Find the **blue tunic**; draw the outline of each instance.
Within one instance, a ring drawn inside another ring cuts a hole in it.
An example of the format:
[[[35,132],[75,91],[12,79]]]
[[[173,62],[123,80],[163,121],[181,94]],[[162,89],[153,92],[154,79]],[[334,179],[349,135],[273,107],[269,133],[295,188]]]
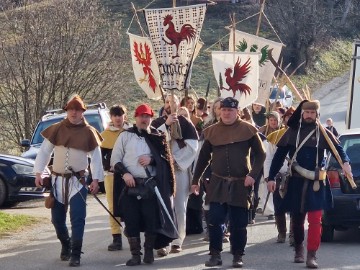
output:
[[[281,206],[285,211],[296,212],[301,212],[302,200],[304,184],[307,183],[303,210],[304,212],[332,208],[332,197],[328,178],[324,181],[320,181],[320,188],[317,192],[313,190],[314,181],[297,176],[292,176],[289,180],[287,192]],[[324,162],[324,156],[325,150],[331,150],[323,135],[320,133],[319,143],[317,147],[317,139],[315,133],[314,133],[301,148],[297,154],[296,160],[301,167],[309,170],[314,171],[316,167],[316,158],[318,154],[318,167],[322,167]],[[296,149],[296,137],[299,130],[295,129],[289,128],[285,133],[277,145],[278,147],[273,159],[270,169],[269,176],[269,180],[273,180],[280,169],[284,161],[287,154],[292,158]],[[343,161],[348,163],[349,159],[342,147],[333,135],[329,131],[329,136]],[[306,125],[303,125],[300,130],[300,142],[315,128],[315,124],[310,124]]]

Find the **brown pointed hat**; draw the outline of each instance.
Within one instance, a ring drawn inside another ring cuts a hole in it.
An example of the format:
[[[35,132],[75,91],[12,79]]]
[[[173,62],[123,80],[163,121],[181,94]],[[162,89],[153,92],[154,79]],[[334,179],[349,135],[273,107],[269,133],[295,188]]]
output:
[[[66,112],[69,109],[74,109],[86,111],[86,107],[83,101],[79,95],[74,95],[74,96],[70,98],[70,99],[67,103],[63,108]]]

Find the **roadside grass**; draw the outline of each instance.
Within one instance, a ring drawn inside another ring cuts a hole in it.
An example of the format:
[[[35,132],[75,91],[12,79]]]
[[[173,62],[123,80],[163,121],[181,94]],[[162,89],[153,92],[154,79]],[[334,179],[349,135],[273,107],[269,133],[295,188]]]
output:
[[[317,50],[316,54],[316,58],[312,65],[308,70],[306,75],[296,75],[292,78],[295,84],[299,88],[304,88],[307,84],[313,92],[315,90],[319,87],[334,78],[342,75],[346,72],[350,70],[351,65],[353,40],[344,40],[336,39],[329,43],[328,47]]]
[[[8,214],[0,211],[0,238],[2,237],[21,230],[24,228],[32,226],[40,222],[42,218],[29,216],[28,215],[16,214]]]

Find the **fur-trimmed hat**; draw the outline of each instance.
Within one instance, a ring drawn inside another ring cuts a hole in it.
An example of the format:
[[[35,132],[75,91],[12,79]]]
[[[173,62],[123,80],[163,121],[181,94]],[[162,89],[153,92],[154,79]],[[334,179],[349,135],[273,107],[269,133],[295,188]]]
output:
[[[320,103],[319,100],[311,100],[303,103],[301,108],[303,109],[301,110],[314,110],[319,111],[320,107]]]
[[[75,96],[71,97],[67,103],[63,108],[66,112],[69,109],[74,109],[86,111],[86,107],[83,101],[79,95],[73,95]]]

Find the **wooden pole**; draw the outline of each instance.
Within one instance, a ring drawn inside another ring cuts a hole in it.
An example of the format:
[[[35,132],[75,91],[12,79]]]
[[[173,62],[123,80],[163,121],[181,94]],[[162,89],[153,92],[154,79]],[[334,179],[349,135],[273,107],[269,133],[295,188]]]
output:
[[[344,165],[338,152],[333,143],[326,132],[324,128],[321,124],[319,120],[320,119],[317,119],[317,123],[321,132],[331,149],[334,154],[337,161],[340,165],[343,170],[344,170]],[[295,92],[298,96],[301,102],[303,99],[302,97],[295,86],[288,76],[281,68],[272,57],[271,52],[270,50],[269,55],[269,59],[274,66],[279,70],[282,72],[286,79],[290,84]],[[348,181],[353,189],[356,189],[357,187],[353,179],[350,175],[346,175],[346,177]]]
[[[256,33],[256,36],[260,35],[259,34],[261,22],[263,13],[264,12],[265,0],[262,0],[261,7],[260,6],[260,11],[258,21]]]
[[[236,37],[235,32],[236,28],[235,17],[235,13],[233,13],[232,18],[232,23],[233,35],[232,39],[233,37],[233,52],[235,52],[235,47],[236,49],[235,42],[235,35]]]
[[[176,6],[176,0],[171,1],[174,3],[172,4],[174,9]]]

